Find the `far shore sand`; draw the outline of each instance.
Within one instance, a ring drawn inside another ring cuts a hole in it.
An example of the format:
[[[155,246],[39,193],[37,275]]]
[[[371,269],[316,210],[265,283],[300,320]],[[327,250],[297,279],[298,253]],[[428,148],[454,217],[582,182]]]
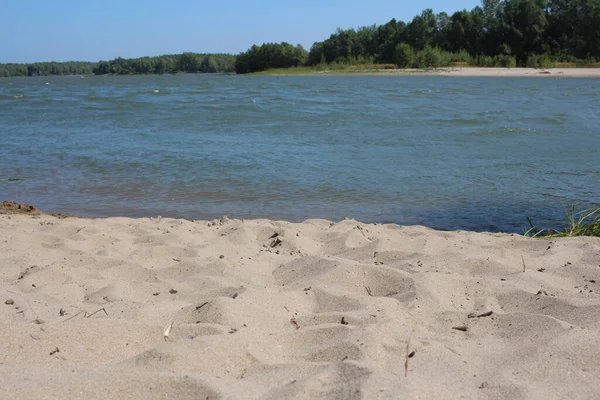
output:
[[[449,76],[482,77],[557,77],[580,78],[600,78],[600,68],[568,68],[546,69],[518,68],[451,68],[435,70],[427,73],[436,75]],[[407,73],[413,73],[408,70]],[[398,72],[403,74],[403,71]]]
[[[532,399],[551,398],[592,399],[600,393],[600,238],[533,239],[512,234],[437,231],[423,227],[363,223],[350,219],[336,223],[315,219],[296,224],[282,221],[222,219],[204,222],[165,218],[57,218],[30,206],[6,203],[0,221],[0,397],[9,399],[55,398],[154,399],[418,399]]]
[[[544,69],[522,68],[488,68],[466,67],[457,68],[453,67],[446,68],[424,69],[394,69],[366,70],[362,71],[358,68],[356,71],[350,70],[339,71],[333,70],[310,73],[305,75],[356,75],[379,76],[445,76],[468,77],[535,77],[558,78],[600,78],[600,68],[556,68]],[[275,72],[273,75],[287,75]]]

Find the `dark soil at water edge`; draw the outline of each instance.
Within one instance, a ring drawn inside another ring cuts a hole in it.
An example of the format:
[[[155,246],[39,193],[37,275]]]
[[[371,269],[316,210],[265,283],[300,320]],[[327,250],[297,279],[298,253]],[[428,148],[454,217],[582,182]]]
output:
[[[76,215],[73,215],[58,213],[45,213],[34,206],[29,204],[16,202],[17,201],[3,201],[0,205],[0,214],[9,214],[13,215],[16,214],[39,215],[50,215],[54,216],[58,218],[63,218],[72,217]]]
[[[0,205],[0,214],[23,214],[36,215],[40,215],[44,214],[42,211],[31,205],[23,203],[19,203],[14,201],[3,201]]]

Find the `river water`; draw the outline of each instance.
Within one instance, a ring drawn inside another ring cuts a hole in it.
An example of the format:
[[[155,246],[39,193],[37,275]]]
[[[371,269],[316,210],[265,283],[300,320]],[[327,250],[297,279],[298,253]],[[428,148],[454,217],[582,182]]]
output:
[[[341,219],[349,217],[365,222],[389,222],[438,228],[524,233],[529,216],[536,224],[564,218],[563,204],[600,202],[600,179],[590,172],[600,170],[600,79],[420,77],[414,76],[258,76],[184,75],[168,76],[45,77],[0,79],[0,179],[0,199],[31,203],[48,212],[64,212],[87,216],[175,217],[210,219],[226,215],[232,218],[264,218],[300,221],[309,218]]]

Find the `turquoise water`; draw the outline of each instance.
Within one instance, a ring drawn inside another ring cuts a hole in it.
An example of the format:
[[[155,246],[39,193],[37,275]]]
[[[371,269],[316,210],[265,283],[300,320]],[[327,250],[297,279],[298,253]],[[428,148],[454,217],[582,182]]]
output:
[[[521,232],[527,227],[526,216],[540,222],[563,217],[563,202],[600,202],[600,180],[589,171],[600,171],[600,80],[593,79],[348,76],[230,76],[188,75],[172,76],[0,78],[0,178],[22,178],[26,180],[0,182],[0,199],[28,202],[50,212],[65,212],[88,216],[164,216],[209,219],[226,215],[239,218],[267,218],[297,221],[309,218],[342,219],[347,216],[366,222],[392,222],[409,225],[419,224],[437,228]]]

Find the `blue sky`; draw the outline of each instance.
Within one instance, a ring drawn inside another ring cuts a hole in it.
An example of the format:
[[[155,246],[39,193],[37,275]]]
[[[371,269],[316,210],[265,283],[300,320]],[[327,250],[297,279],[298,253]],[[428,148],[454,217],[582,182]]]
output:
[[[408,21],[425,9],[430,7],[436,12],[445,11],[449,13],[466,8],[470,9],[480,4],[480,0],[426,0],[418,1],[368,0],[310,0],[292,1],[256,0],[252,1],[232,0],[201,1],[185,0],[106,0],[95,2],[83,0],[41,0],[13,1],[3,0],[0,9],[0,63],[46,61],[92,61],[178,53],[186,51],[210,53],[214,52],[237,53],[256,43],[285,41],[294,44],[301,44],[309,49],[313,42],[325,39],[339,27],[346,28],[385,23],[392,18]]]

